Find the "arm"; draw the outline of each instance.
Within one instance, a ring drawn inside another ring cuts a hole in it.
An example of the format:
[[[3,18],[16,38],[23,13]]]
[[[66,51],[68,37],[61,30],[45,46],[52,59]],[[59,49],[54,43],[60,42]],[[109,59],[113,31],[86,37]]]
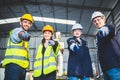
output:
[[[10,36],[10,40],[14,43],[20,43],[22,41],[19,37],[19,33],[21,30],[17,28],[17,29],[12,30],[10,33],[11,33]]]
[[[26,33],[22,31],[18,33],[20,34],[19,35],[20,39],[27,41],[31,40],[30,39],[30,34]]]
[[[22,40],[29,41],[30,37],[30,35],[26,32],[22,30],[19,28],[15,29],[14,29],[10,37],[10,40],[14,43],[20,43]]]
[[[98,32],[99,36],[104,37],[110,36],[113,37],[115,33],[115,29],[111,26],[107,25],[109,26],[105,26],[101,28],[100,28]]]
[[[72,51],[72,53],[76,53],[79,52],[80,49],[75,40],[70,38],[70,39],[67,40],[68,48],[69,51]]]
[[[98,44],[98,46],[102,45],[109,41],[109,39],[110,41],[112,37],[113,38],[115,34],[115,29],[113,27],[109,26],[105,26],[100,29],[99,30],[97,34]]]
[[[48,44],[53,47],[53,51],[55,52],[55,55],[57,55],[59,50],[60,50],[60,45],[57,41],[51,40],[49,40]]]

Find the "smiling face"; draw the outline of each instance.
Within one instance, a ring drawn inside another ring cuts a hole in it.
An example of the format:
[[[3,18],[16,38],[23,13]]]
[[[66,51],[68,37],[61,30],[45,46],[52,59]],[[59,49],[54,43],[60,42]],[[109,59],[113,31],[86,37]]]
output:
[[[52,32],[50,31],[44,31],[43,34],[44,39],[46,40],[50,40],[52,36]]]
[[[32,25],[32,22],[28,20],[24,20],[20,21],[20,26],[26,31],[28,31]]]
[[[75,36],[79,38],[80,38],[80,37],[82,34],[82,30],[78,29],[74,29],[72,32],[73,36]]]
[[[98,29],[104,26],[106,22],[106,19],[103,17],[100,16],[93,19],[94,26],[95,25]]]

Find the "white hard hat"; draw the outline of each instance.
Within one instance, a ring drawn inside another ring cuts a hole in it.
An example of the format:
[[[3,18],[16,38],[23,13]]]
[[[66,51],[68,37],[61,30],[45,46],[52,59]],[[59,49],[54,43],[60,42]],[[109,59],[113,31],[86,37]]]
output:
[[[77,29],[81,29],[82,31],[83,28],[81,24],[77,23],[75,24],[74,24],[71,30]]]
[[[91,19],[91,21],[95,18],[99,16],[101,16],[105,18],[105,15],[103,14],[99,11],[94,11],[96,12],[93,12]]]

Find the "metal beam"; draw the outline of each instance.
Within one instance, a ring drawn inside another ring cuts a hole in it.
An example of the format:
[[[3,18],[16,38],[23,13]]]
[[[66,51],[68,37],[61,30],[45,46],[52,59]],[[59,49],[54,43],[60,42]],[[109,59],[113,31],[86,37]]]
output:
[[[23,4],[23,6],[26,12],[29,13],[29,12],[25,4],[22,2]],[[37,28],[35,24],[33,23],[34,28],[37,30]]]
[[[9,24],[6,24],[10,27],[13,27]],[[3,17],[4,18],[1,14],[0,13],[0,17]],[[5,19],[4,21],[7,23],[7,21]]]
[[[55,14],[54,5],[52,4],[54,4],[53,0],[51,0],[52,7],[53,15],[54,19],[55,18]],[[55,31],[57,31],[57,24],[55,23],[54,22],[55,26]]]
[[[67,4],[66,11],[66,20],[68,20],[68,10],[69,0],[66,0],[66,6]],[[66,33],[68,33],[68,25],[66,25]],[[67,35],[66,34],[66,36],[67,36]]]
[[[40,7],[40,5],[38,5],[38,7],[41,17],[43,17],[42,11]],[[46,25],[44,21],[43,19],[43,24]],[[38,0],[36,0],[36,3],[38,3]]]
[[[27,5],[49,5],[49,6],[54,5],[54,6],[59,6],[59,7],[69,7],[69,8],[76,8],[76,9],[85,9],[85,10],[99,10],[99,11],[111,11],[112,10],[112,8],[105,8],[105,7],[94,7],[94,6],[85,6],[83,7],[83,5],[75,5],[75,4],[70,4],[69,6],[66,5],[66,4],[63,3],[54,3],[52,4],[52,3],[46,1],[46,2],[34,2],[34,1],[24,1],[25,4],[27,4]],[[4,5],[2,3],[0,3],[0,6],[6,6],[6,5],[19,5],[21,3],[21,1],[10,1],[10,2],[6,2]],[[103,0],[102,0],[103,1]],[[23,1],[22,2],[23,2]]]
[[[107,20],[108,20],[113,13],[113,12],[120,3],[120,0],[118,0],[115,4],[115,5],[112,10],[108,15]],[[113,16],[112,15],[112,17],[113,17]],[[112,18],[112,20],[113,20],[113,19]]]
[[[7,5],[7,7],[10,11],[16,18],[16,20],[18,16],[16,16],[16,15],[12,9],[11,9],[9,5]]]
[[[81,19],[83,12],[83,8],[85,5],[86,0],[83,1],[83,2],[81,11],[79,19],[79,23],[80,23],[82,18]]]

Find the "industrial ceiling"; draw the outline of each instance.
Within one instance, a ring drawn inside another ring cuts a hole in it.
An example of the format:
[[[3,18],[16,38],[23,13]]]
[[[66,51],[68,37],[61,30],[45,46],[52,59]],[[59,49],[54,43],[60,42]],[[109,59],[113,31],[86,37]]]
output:
[[[29,13],[33,15],[31,16],[38,17],[42,17],[56,19],[70,20],[82,24],[83,28],[84,26],[83,35],[88,36],[95,36],[96,34],[97,29],[94,26],[91,21],[91,16],[94,11],[100,11],[104,13],[107,18],[108,19],[112,12],[118,4],[120,1],[118,0],[0,0],[0,33],[8,33],[8,31],[16,27],[19,27],[19,19],[16,17],[20,17],[25,13]],[[41,31],[44,25],[49,24],[53,26],[55,30],[55,31],[59,31],[63,34],[67,36],[67,35],[71,33],[72,23],[71,24],[67,24],[67,21],[64,24],[60,23],[49,22],[42,20],[44,21],[41,21],[34,19],[35,21],[33,25],[30,30],[30,32]],[[5,19],[12,19],[10,18],[14,18],[18,21],[10,23]],[[4,23],[1,22],[4,21]]]

